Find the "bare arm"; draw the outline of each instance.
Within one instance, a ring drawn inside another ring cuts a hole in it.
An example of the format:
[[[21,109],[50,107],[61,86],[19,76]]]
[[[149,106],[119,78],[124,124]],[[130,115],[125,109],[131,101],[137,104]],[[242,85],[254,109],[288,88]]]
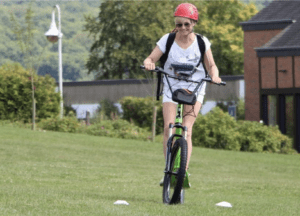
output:
[[[205,52],[204,61],[206,68],[207,69],[209,74],[211,77],[213,82],[219,83],[221,82],[221,78],[219,76],[219,71],[214,61],[214,60],[211,49],[209,49],[209,50]]]
[[[160,58],[163,54],[161,50],[160,50],[158,46],[156,46],[151,53],[144,61],[144,65],[147,71],[148,70],[154,70],[155,68],[155,64]]]

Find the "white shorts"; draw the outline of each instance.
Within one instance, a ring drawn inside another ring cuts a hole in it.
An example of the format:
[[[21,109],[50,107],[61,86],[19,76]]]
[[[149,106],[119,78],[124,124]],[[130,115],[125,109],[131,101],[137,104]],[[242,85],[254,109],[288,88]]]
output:
[[[178,103],[172,100],[172,96],[170,90],[169,92],[168,90],[166,95],[165,90],[163,94],[163,99],[162,103],[169,102],[171,102],[175,104],[179,104]],[[203,104],[204,96],[205,95],[199,94],[197,96],[197,102],[198,100],[201,104],[201,105]]]

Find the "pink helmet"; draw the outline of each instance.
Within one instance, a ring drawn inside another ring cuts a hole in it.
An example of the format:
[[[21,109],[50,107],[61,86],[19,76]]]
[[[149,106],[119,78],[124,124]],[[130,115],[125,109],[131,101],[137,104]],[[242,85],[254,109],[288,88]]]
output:
[[[178,5],[174,13],[174,17],[182,17],[189,18],[196,21],[197,23],[198,19],[198,11],[195,5],[188,3],[183,3],[179,5]]]

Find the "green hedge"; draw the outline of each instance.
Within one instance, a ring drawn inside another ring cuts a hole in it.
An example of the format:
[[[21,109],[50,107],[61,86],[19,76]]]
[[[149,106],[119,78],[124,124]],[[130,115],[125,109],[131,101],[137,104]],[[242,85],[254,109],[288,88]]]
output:
[[[233,150],[238,151],[261,152],[266,152],[287,153],[294,152],[292,145],[292,139],[282,134],[281,133],[277,126],[269,126],[253,121],[237,121],[227,113],[223,112],[219,107],[215,107],[211,112],[203,116],[199,115],[196,120],[193,129],[192,141],[194,146],[201,146],[211,148]]]
[[[47,130],[62,132],[70,132],[72,133],[81,132],[85,129],[83,127],[77,119],[75,115],[73,114],[69,114],[61,119],[59,116],[51,118],[44,119],[40,121],[37,125],[38,127],[42,129]]]
[[[26,70],[18,63],[11,64],[5,64],[0,67],[0,119],[5,120],[22,120],[26,122],[31,121],[32,113],[32,95],[31,76],[30,72]],[[55,86],[56,86],[54,78],[47,76],[42,76],[34,75],[35,96],[36,102],[36,118],[41,119],[46,118],[57,115],[59,112],[59,104],[60,98],[59,93],[55,93]]]
[[[232,150],[237,151],[260,152],[289,153],[296,153],[292,146],[292,139],[282,134],[277,126],[269,126],[253,121],[237,121],[226,112],[224,112],[218,107],[216,107],[206,115],[198,115],[193,128],[193,133],[192,140],[194,146],[200,146],[210,148]],[[84,133],[97,136],[104,136],[128,139],[151,140],[151,133],[148,127],[151,127],[152,117],[145,120],[151,113],[150,99],[136,99],[127,97],[122,103],[126,106],[124,114],[129,118],[145,127],[145,128],[140,127],[124,119],[104,120],[88,126],[80,124],[74,115],[70,114],[62,119],[58,118],[48,118],[38,123],[38,127],[47,130],[70,132]],[[162,116],[160,120],[158,117],[158,124],[162,124]],[[130,106],[130,101],[134,101],[134,105]],[[161,133],[159,139],[162,139]]]
[[[120,101],[123,111],[123,119],[127,120],[128,121],[132,121],[138,126],[143,128],[147,128],[148,130],[152,130],[153,112],[153,98],[151,97],[142,98],[140,97],[125,97],[120,100]],[[163,132],[163,121],[162,106],[162,102],[160,101],[156,101],[154,102],[157,107],[156,129],[156,134],[164,133]]]
[[[281,152],[283,153],[294,152],[292,145],[292,139],[282,134],[281,133],[277,126],[267,126],[258,122],[241,120],[237,121],[226,112],[223,112],[219,107],[215,107],[213,110],[204,116],[199,114],[195,122],[193,129],[193,134],[192,138],[194,146],[201,146],[209,148],[232,150],[239,151],[262,152]],[[123,118],[128,121],[132,121],[139,126],[151,130],[152,123],[153,101],[151,97],[146,98],[128,97],[124,97],[121,101],[122,107],[124,111]],[[163,131],[163,126],[162,105],[161,101],[154,101],[158,107],[156,133],[160,135]],[[241,119],[243,119],[244,101],[240,101],[238,108],[241,114]]]
[[[143,141],[150,140],[151,138],[151,133],[147,130],[134,125],[125,120],[121,119],[120,119],[112,121],[110,120],[104,120],[99,123],[91,125],[86,128],[86,133],[91,135],[100,136],[105,136],[117,138],[132,139],[145,140]]]
[[[132,124],[125,120],[121,119],[113,120],[115,121],[109,120],[103,120],[100,122],[87,126],[85,124],[81,124],[76,118],[76,117],[72,115],[67,116],[60,119],[59,117],[44,119],[38,123],[38,127],[44,130],[48,130],[62,132],[81,133],[98,136],[105,136],[117,138],[132,139],[145,140],[151,140],[151,133],[145,129],[139,127]]]

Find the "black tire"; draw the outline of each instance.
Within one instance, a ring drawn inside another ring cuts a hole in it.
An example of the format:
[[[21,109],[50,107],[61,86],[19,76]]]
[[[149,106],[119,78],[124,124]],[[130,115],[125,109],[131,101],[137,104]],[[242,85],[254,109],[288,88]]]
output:
[[[175,160],[178,150],[182,151],[181,152],[180,168],[176,171],[177,175],[175,175],[176,180],[177,180],[174,186],[175,187],[171,187],[171,179],[173,175],[173,174],[169,173],[165,173],[163,189],[163,203],[168,204],[174,204],[183,203],[182,198],[184,199],[184,194],[181,198],[181,193],[183,188],[183,184],[185,176],[185,170],[187,159],[187,143],[185,139],[183,138],[179,138],[181,139],[176,140],[171,150],[170,156],[171,170],[173,170]]]
[[[180,204],[184,204],[185,192],[184,187],[181,191],[180,198]]]

